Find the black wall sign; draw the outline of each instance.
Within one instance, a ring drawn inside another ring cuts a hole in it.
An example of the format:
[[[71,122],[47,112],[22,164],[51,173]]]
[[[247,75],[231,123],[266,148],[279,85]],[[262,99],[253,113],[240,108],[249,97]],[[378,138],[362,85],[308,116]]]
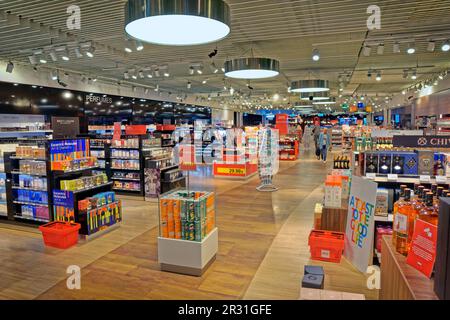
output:
[[[80,133],[80,126],[78,117],[52,117],[51,120],[52,120],[53,138],[55,139],[76,138]]]
[[[422,148],[450,148],[450,136],[393,136],[393,143],[394,147],[401,147]]]

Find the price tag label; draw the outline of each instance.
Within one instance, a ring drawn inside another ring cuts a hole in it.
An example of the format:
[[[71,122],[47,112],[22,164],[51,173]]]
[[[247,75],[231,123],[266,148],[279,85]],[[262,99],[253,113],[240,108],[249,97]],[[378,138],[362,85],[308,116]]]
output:
[[[430,183],[431,181],[431,177],[428,175],[421,175],[419,179],[420,182],[423,183]]]
[[[398,179],[398,175],[396,174],[388,174],[388,181],[397,181]]]
[[[366,178],[373,180],[376,178],[376,174],[374,173],[366,173]]]
[[[447,177],[445,176],[436,176],[436,183],[441,184],[446,184],[447,182]]]

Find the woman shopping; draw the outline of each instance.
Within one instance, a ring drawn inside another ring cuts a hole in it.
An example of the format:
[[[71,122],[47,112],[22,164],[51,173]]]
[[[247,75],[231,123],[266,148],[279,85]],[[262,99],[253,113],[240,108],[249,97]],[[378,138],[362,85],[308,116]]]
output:
[[[320,154],[322,159],[325,164],[327,159],[327,154],[328,150],[330,147],[330,138],[328,134],[328,130],[324,128],[323,132],[320,133],[319,139],[319,143],[318,145],[320,149]]]

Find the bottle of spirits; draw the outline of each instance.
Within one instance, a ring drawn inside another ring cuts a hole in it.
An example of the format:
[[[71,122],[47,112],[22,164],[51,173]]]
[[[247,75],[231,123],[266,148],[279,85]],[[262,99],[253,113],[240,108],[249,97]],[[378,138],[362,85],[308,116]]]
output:
[[[396,251],[403,255],[407,255],[408,251],[408,247],[409,229],[411,228],[410,223],[414,216],[413,212],[414,210],[411,204],[411,190],[406,187],[404,194],[404,202],[398,207],[398,211],[395,217],[393,225],[393,231],[396,235]]]
[[[437,226],[438,222],[438,212],[435,207],[433,203],[433,194],[429,191],[426,195],[425,200],[425,204],[419,213],[418,218],[424,221],[434,225]]]
[[[400,189],[399,199],[394,203],[393,208],[393,221],[396,221],[396,214],[397,216],[399,206],[403,205],[404,201],[405,191],[407,188],[407,186],[406,185],[402,185],[401,184]],[[397,236],[396,232],[393,232],[392,240],[393,242],[394,247],[396,247],[397,243]],[[395,229],[395,223],[394,225],[394,231]]]

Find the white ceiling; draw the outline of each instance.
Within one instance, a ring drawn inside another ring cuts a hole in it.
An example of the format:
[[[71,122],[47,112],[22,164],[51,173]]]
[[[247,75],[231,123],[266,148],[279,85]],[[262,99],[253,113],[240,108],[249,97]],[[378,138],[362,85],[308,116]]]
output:
[[[251,82],[253,96],[280,94],[289,101],[296,101],[295,96],[288,97],[287,89],[290,81],[307,78],[331,80],[333,96],[338,94],[338,76],[345,73],[351,75],[343,93],[346,97],[353,94],[388,95],[396,93],[416,82],[402,77],[404,69],[417,68],[418,80],[427,79],[450,67],[450,52],[444,53],[439,50],[442,39],[450,38],[450,0],[353,0],[226,0],[232,10],[231,36],[216,44],[191,47],[170,47],[146,45],[144,51],[125,54],[124,13],[125,0],[79,0],[75,2],[81,9],[81,30],[69,31],[66,26],[67,7],[75,3],[71,0],[11,0],[0,2],[0,58],[26,64],[32,49],[43,48],[50,45],[66,45],[72,49],[81,42],[93,41],[97,48],[96,57],[77,59],[71,50],[71,60],[67,62],[50,62],[45,66],[82,74],[96,76],[105,81],[121,81],[125,84],[153,87],[158,83],[161,89],[175,93],[207,95],[212,94],[215,98],[221,91],[221,98],[230,94],[224,91],[224,73],[214,74],[208,65],[213,61],[220,67],[225,60],[251,55],[277,58],[281,65],[281,75],[274,79]],[[142,70],[153,65],[169,65],[170,78],[123,80],[123,73],[129,69]],[[366,25],[368,5],[377,4],[381,9],[381,30],[369,31]],[[189,76],[188,69],[191,63],[200,63],[204,65],[204,75]],[[246,81],[227,80],[226,85],[247,94]],[[405,54],[406,42],[415,40],[417,53],[412,55]],[[369,69],[382,71],[382,81],[375,81],[375,72],[369,80],[366,73]],[[2,19],[1,11],[12,13],[12,17],[21,16],[22,21]],[[320,49],[321,58],[319,62],[311,61],[312,48]],[[361,51],[364,43],[374,46],[369,57],[364,56]],[[436,40],[436,52],[427,52],[428,40]],[[50,31],[44,27],[34,27],[28,23],[30,19],[56,30]],[[402,53],[392,53],[393,42],[399,40]],[[376,55],[376,46],[384,42],[384,55]],[[207,55],[217,46],[219,53],[212,61]],[[192,88],[188,91],[186,83],[192,81]],[[201,84],[207,78],[207,84]]]

